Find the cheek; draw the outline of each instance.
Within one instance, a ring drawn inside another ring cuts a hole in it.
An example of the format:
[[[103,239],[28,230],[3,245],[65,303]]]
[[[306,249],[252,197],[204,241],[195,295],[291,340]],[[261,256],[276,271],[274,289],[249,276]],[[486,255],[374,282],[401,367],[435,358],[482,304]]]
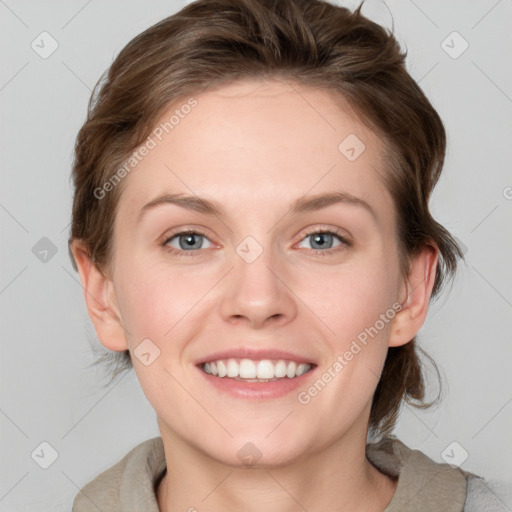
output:
[[[375,261],[348,266],[332,274],[329,279],[325,279],[321,290],[317,287],[310,287],[309,300],[320,308],[315,307],[315,312],[331,332],[325,339],[325,357],[322,362],[323,372],[318,375],[318,379],[307,388],[302,389],[298,399],[299,403],[314,408],[319,423],[315,428],[329,430],[320,419],[328,415],[331,419],[333,425],[347,427],[369,404],[377,386],[387,352],[387,342],[393,319],[397,313],[394,309],[396,286],[394,266],[388,269],[381,259],[379,264]]]
[[[136,260],[124,265],[119,304],[123,321],[131,338],[130,347],[134,348],[142,339],[149,338],[161,348],[169,349],[169,339],[173,340],[172,347],[178,348],[180,344],[175,332],[181,331],[188,325],[191,312],[198,313],[201,309],[201,300],[216,281],[212,270],[203,272],[187,267],[162,263],[152,264],[144,261],[138,262]]]
[[[374,325],[381,315],[389,311],[396,299],[397,291],[395,274],[396,270],[393,265],[388,266],[379,258],[375,258],[339,267],[336,271],[332,270],[329,274],[318,275],[302,282],[300,294],[305,297],[304,302],[310,306],[313,313],[322,319],[333,335],[342,343],[357,336],[364,329]]]

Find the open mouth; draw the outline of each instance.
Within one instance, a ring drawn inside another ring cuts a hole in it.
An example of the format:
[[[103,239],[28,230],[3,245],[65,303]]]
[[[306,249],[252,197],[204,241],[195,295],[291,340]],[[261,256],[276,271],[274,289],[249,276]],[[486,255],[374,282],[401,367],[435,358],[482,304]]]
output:
[[[315,365],[312,363],[301,363],[281,359],[275,360],[267,359],[255,360],[244,358],[239,359],[235,358],[230,358],[201,363],[199,366],[204,372],[215,377],[231,379],[243,382],[270,382],[293,379],[301,376],[312,370]]]

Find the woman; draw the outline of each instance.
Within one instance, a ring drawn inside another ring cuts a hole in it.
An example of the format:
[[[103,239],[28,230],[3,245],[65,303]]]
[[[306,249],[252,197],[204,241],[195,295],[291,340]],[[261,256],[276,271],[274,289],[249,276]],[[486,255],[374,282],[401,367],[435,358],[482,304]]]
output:
[[[480,478],[455,466],[436,463],[391,436],[402,401],[423,404],[424,383],[414,338],[425,321],[430,299],[455,271],[461,252],[451,235],[430,214],[427,203],[443,167],[446,134],[438,114],[404,67],[404,56],[392,35],[360,13],[317,0],[198,0],[137,36],[117,57],[91,103],[88,119],[78,134],[73,174],[75,186],[70,252],[80,274],[88,310],[100,342],[134,368],[147,399],[156,410],[161,437],[144,442],[79,491],[72,510],[173,511],[177,510],[440,511],[481,510],[476,499],[495,499]]]

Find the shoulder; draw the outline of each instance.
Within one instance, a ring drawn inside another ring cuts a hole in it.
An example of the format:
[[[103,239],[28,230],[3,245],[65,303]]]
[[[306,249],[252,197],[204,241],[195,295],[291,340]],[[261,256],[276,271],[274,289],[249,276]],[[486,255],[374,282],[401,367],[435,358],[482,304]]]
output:
[[[154,489],[155,481],[165,468],[165,458],[161,436],[144,441],[135,447],[114,465],[101,473],[95,478],[84,486],[76,496],[73,503],[73,512],[95,512],[99,509],[103,512],[119,512],[129,509],[134,512],[140,510],[151,512],[158,512]]]
[[[422,510],[424,512],[442,510],[446,512],[479,512],[483,510],[505,511],[509,510],[494,491],[493,487],[482,477],[448,464],[435,462],[422,452],[410,448],[393,436],[387,436],[376,442],[368,443],[366,452],[368,460],[382,472],[398,479],[396,491],[385,512]],[[503,508],[489,508],[499,506]]]
[[[496,480],[487,480],[482,477],[471,475],[468,479],[466,504],[463,512],[480,512],[484,510],[487,512],[509,512],[512,508],[512,484]]]

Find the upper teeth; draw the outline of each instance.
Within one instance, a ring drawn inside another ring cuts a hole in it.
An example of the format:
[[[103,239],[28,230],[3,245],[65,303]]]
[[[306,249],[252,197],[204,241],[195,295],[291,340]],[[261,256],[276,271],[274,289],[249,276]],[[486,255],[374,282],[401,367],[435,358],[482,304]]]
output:
[[[311,369],[311,365],[292,361],[287,362],[283,360],[271,361],[273,360],[262,360],[254,361],[250,359],[242,359],[240,360],[232,359],[226,360],[218,360],[205,363],[202,367],[205,372],[220,377],[227,377],[234,378],[238,377],[246,379],[269,379],[286,377],[291,378],[302,375]]]

